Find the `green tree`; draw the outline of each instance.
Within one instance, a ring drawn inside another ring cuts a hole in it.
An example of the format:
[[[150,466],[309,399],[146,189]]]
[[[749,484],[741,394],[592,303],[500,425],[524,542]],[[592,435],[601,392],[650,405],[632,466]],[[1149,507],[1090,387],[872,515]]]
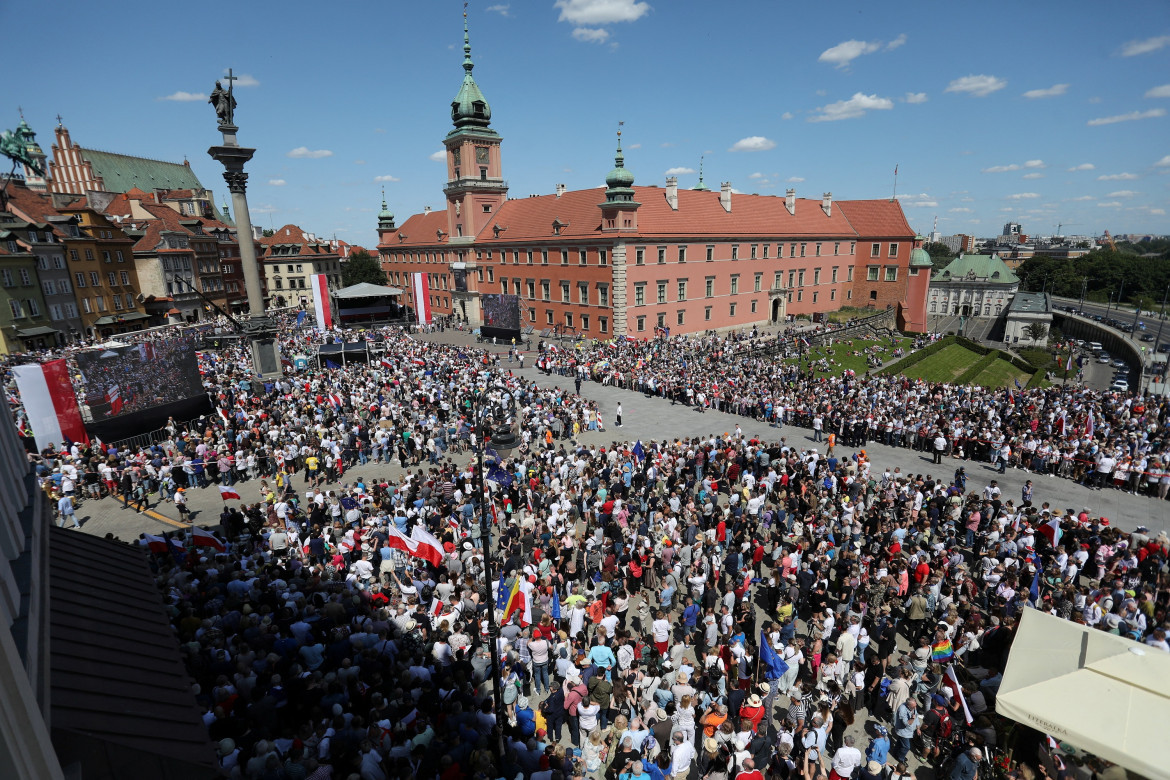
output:
[[[940,270],[946,267],[958,254],[952,251],[947,245],[940,242],[928,242],[923,245],[923,249],[930,255],[932,262],[933,270]]]
[[[363,250],[356,250],[349,255],[342,268],[342,284],[346,287],[361,283],[368,283],[383,286],[387,284],[387,278],[378,259]]]
[[[272,237],[274,234],[274,229],[262,229],[262,237]]]
[[[1034,343],[1039,343],[1045,340],[1048,333],[1048,326],[1040,322],[1033,322],[1027,326],[1025,330],[1030,340]]]

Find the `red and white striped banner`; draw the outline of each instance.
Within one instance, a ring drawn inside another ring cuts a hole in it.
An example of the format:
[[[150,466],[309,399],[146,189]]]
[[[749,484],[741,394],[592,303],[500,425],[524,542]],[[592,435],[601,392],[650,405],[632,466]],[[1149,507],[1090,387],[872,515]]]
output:
[[[313,294],[316,320],[316,327],[321,330],[327,330],[333,327],[332,313],[326,274],[311,274],[310,283]]]
[[[429,282],[428,275],[420,272],[411,273],[411,285],[415,311],[418,324],[431,324],[431,308],[429,294]]]
[[[51,444],[58,446],[67,439],[72,442],[84,443],[88,440],[70,378],[66,361],[62,359],[44,363],[15,366],[13,371],[26,415],[39,449],[43,449]]]

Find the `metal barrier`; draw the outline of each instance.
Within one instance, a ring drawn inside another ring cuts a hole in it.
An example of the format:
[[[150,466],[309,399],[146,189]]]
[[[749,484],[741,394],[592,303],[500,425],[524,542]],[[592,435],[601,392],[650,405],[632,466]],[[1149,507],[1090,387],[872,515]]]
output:
[[[171,435],[165,426],[158,429],[119,440],[110,442],[102,442],[105,449],[114,447],[120,452],[126,450],[135,451],[140,448],[161,443],[170,439]],[[185,421],[176,421],[175,426],[176,430],[182,430],[188,428],[193,421],[206,419],[205,415]]]

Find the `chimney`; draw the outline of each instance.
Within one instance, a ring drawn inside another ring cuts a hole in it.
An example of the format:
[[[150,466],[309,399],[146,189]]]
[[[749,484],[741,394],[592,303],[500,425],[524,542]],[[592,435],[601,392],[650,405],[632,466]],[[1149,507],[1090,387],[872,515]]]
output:
[[[674,176],[666,178],[666,200],[671,209],[677,211],[678,209],[678,179]]]
[[[731,212],[731,195],[732,195],[730,182],[721,182],[720,198],[720,202],[725,211],[729,213]]]
[[[832,196],[831,192],[823,192],[822,208],[826,216],[831,217],[832,211]]]
[[[789,187],[786,192],[785,203],[785,207],[790,214],[791,215],[795,215],[795,189]]]
[[[425,215],[431,213],[432,209],[429,205],[428,206],[424,206],[423,214]]]
[[[556,197],[559,198],[563,195],[566,190],[566,185],[563,183],[558,183],[555,188],[556,192]]]

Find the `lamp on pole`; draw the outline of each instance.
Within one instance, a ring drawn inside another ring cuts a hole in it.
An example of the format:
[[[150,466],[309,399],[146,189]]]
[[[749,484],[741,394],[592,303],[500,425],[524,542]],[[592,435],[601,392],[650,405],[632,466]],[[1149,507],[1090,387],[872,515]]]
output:
[[[479,518],[484,557],[484,574],[488,589],[487,611],[488,633],[496,733],[492,742],[492,748],[496,756],[498,771],[502,771],[505,752],[504,745],[503,726],[506,721],[498,644],[499,627],[496,621],[496,600],[493,592],[496,582],[493,557],[491,551],[491,522],[487,504],[490,500],[485,481],[484,452],[489,442],[485,429],[488,418],[481,406],[486,390],[470,395],[479,445],[477,449],[477,464],[479,500]],[[519,436],[512,430],[509,419],[506,415],[504,421],[490,434],[490,445],[502,461],[520,444]],[[515,399],[508,391],[510,411],[514,411]]]

